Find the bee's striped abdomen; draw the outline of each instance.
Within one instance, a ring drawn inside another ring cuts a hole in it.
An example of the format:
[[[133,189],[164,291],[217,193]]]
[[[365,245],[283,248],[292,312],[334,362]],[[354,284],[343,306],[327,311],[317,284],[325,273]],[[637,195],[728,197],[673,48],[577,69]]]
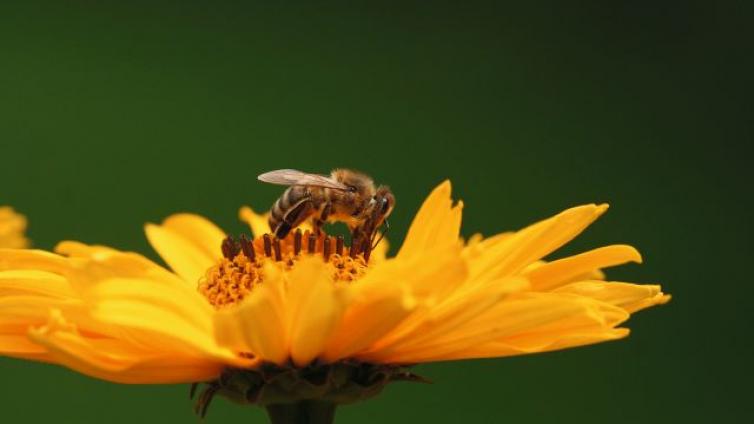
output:
[[[284,223],[286,214],[288,214],[292,207],[299,203],[303,199],[310,196],[305,186],[290,186],[283,194],[273,205],[270,212],[269,224],[272,231],[274,231],[278,237],[284,237],[293,225],[299,221],[299,217],[295,216],[288,216],[288,223]],[[279,228],[280,224],[284,224],[285,228]]]

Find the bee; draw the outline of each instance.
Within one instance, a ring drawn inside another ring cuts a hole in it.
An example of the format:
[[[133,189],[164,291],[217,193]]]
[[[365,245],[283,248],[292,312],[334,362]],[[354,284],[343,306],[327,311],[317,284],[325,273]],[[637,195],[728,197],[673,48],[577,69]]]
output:
[[[310,218],[315,231],[318,235],[325,222],[344,222],[351,232],[351,254],[364,253],[366,257],[381,239],[375,241],[378,230],[383,224],[388,228],[387,218],[391,213],[395,204],[395,198],[387,186],[376,186],[370,177],[362,173],[346,169],[334,169],[329,176],[307,173],[290,169],[281,169],[258,175],[258,180],[269,183],[289,186],[279,199],[275,201],[270,211],[269,225],[276,237],[282,239],[293,229]]]

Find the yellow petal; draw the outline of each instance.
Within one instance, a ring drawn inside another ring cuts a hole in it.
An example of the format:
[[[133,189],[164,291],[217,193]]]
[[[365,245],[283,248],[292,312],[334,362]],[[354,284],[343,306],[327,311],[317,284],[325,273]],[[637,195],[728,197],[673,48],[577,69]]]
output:
[[[88,338],[79,333],[75,325],[67,322],[59,311],[53,310],[49,321],[46,325],[30,331],[29,337],[48,351],[51,360],[87,375],[114,382],[132,384],[160,384],[183,383],[209,380],[217,377],[222,369],[222,364],[207,358],[183,355],[172,352],[152,352],[119,340],[96,338]]]
[[[311,362],[323,353],[331,335],[335,330],[341,319],[344,311],[344,298],[335,287],[332,280],[329,267],[319,258],[304,258],[286,275],[288,279],[286,283],[286,305],[288,321],[290,350],[291,358],[297,366],[305,366]]]
[[[596,249],[576,255],[550,262],[534,268],[524,274],[530,280],[533,290],[539,291],[550,290],[560,285],[571,281],[575,278],[598,269],[619,265],[630,262],[641,263],[641,257],[638,251],[629,245],[613,245]]]
[[[248,206],[243,206],[239,212],[239,219],[249,225],[252,234],[255,238],[271,232],[268,222],[269,218],[269,212],[260,215],[255,212]]]
[[[447,336],[438,337],[419,347],[408,350],[396,349],[382,355],[375,355],[380,361],[410,363],[418,361],[437,361],[463,358],[477,346],[498,341],[525,341],[542,342],[536,338],[545,334],[548,341],[565,337],[575,330],[580,333],[584,328],[600,332],[614,327],[627,319],[629,315],[623,309],[595,300],[567,294],[545,293],[519,293],[510,296],[496,306],[474,320],[469,321],[462,327]]]
[[[174,274],[145,257],[139,254],[131,252],[122,252],[109,247],[88,245],[74,241],[63,241],[56,246],[55,251],[61,254],[74,258],[76,265],[67,273],[70,281],[75,287],[85,289],[90,285],[97,281],[114,277],[147,279],[159,283],[185,285],[185,281],[179,278]]]
[[[7,342],[11,341],[15,342],[0,348],[0,355],[16,356],[20,348],[36,357],[40,348],[32,348],[20,338],[26,339],[29,328],[43,325],[48,321],[50,310],[57,310],[65,313],[77,322],[80,329],[93,336],[100,337],[106,337],[112,330],[111,326],[105,325],[92,319],[85,304],[81,300],[55,297],[51,296],[22,294],[24,295],[10,295],[0,296],[0,334]]]
[[[18,248],[18,249],[27,247],[29,241],[25,238],[24,234],[27,224],[26,218],[24,216],[17,213],[11,208],[3,205],[0,209],[0,248]]]
[[[50,361],[50,359],[46,349],[42,346],[31,341],[28,337],[25,332],[21,335],[17,334],[5,334],[0,331],[0,355],[38,361]]]
[[[433,344],[437,339],[446,338],[452,338],[456,335],[463,335],[472,322],[485,314],[491,309],[497,307],[509,294],[518,292],[522,286],[528,286],[528,282],[522,278],[511,278],[510,281],[501,281],[489,286],[484,290],[466,293],[462,296],[451,296],[435,305],[433,305],[422,314],[417,317],[413,317],[400,336],[392,339],[387,343],[382,342],[377,344],[371,349],[370,354],[379,351],[378,355],[388,355],[392,352],[409,351],[418,349],[427,344]]]
[[[60,298],[71,298],[76,297],[67,280],[61,276],[50,272],[35,270],[10,270],[8,271],[0,271],[0,297],[15,295],[31,295],[48,296]]]
[[[210,221],[203,217],[195,214],[182,213],[171,215],[163,221],[162,226],[172,231],[191,242],[208,256],[214,258],[219,258],[221,254],[220,246],[227,234]]]
[[[258,287],[238,305],[227,308],[217,312],[214,318],[214,327],[218,344],[239,352],[250,353],[264,361],[283,365],[288,359],[289,354],[286,333],[286,325],[280,299],[270,285],[283,283],[273,281],[274,277],[266,272],[265,277],[265,284]]]
[[[459,236],[463,204],[459,202],[456,206],[452,205],[450,181],[446,180],[434,189],[427,198],[416,215],[411,225],[397,257],[405,257],[420,254],[429,249],[455,244],[459,241]]]
[[[54,250],[56,253],[70,257],[74,257],[92,259],[96,259],[106,257],[114,253],[118,252],[117,250],[106,246],[98,245],[90,245],[75,241],[62,241],[57,244]]]
[[[63,275],[70,272],[72,268],[71,262],[62,256],[40,250],[0,249],[0,271],[5,270],[38,270]]]
[[[212,319],[214,311],[200,294],[186,286],[157,284],[148,280],[116,278],[100,282],[90,289],[85,295],[92,308],[92,316],[101,322],[109,324],[122,331],[131,340],[154,351],[182,353],[186,355],[203,356],[231,363],[239,361],[232,352],[217,345],[214,339]]]
[[[607,205],[596,205],[592,204],[569,209],[553,217],[530,226],[516,233],[512,236],[502,238],[483,253],[472,261],[472,279],[495,279],[516,273],[560,247],[575,237],[603,213],[607,210]]]
[[[183,237],[174,231],[165,227],[152,224],[146,224],[145,231],[148,239],[151,245],[172,269],[190,285],[196,285],[205,274],[210,267],[216,263],[220,256],[220,245],[217,246],[218,253],[215,257],[207,254],[206,250],[198,247],[195,243]]]
[[[347,309],[340,323],[331,336],[322,358],[327,362],[334,362],[338,360],[354,356],[358,353],[367,349],[391,331],[415,310],[416,300],[405,290],[398,288],[376,291],[367,289],[365,292],[359,284],[349,286],[350,297],[347,303]]]
[[[614,328],[592,327],[590,328],[576,328],[567,333],[561,332],[542,333],[531,337],[518,339],[514,338],[508,341],[497,341],[472,347],[466,350],[453,353],[440,358],[431,359],[442,361],[463,359],[504,357],[525,354],[545,352],[621,339],[629,335],[629,330],[625,328]]]
[[[629,313],[633,313],[651,306],[667,303],[670,299],[670,296],[662,293],[660,285],[640,285],[628,283],[616,282],[592,281],[580,281],[557,288],[554,292],[561,293],[568,293],[587,297],[598,300],[623,308]]]

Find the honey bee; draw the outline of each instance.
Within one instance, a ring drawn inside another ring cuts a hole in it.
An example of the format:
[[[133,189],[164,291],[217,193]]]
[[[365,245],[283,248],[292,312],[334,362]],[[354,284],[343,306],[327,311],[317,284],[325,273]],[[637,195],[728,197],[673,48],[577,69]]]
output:
[[[395,199],[389,188],[385,186],[376,187],[372,179],[365,174],[346,169],[334,169],[329,176],[306,173],[290,169],[281,169],[259,175],[258,179],[264,182],[289,186],[280,198],[276,200],[270,211],[269,225],[276,237],[282,239],[294,228],[310,218],[317,235],[325,222],[344,222],[352,233],[351,252],[368,254],[381,239],[375,241],[378,230],[383,224],[388,228],[387,219],[394,207]]]

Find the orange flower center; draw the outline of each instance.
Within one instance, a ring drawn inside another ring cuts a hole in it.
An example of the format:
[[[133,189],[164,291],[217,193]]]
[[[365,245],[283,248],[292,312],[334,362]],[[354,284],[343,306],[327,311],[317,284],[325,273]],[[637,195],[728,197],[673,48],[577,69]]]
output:
[[[302,255],[320,255],[332,268],[333,282],[352,282],[365,274],[368,266],[362,254],[351,255],[351,249],[344,245],[343,236],[330,236],[323,233],[318,235],[309,231],[303,232],[297,230],[281,240],[269,234],[250,240],[243,236],[237,241],[230,237],[224,240],[221,247],[223,256],[219,263],[210,268],[200,282],[198,288],[199,292],[207,298],[210,303],[217,308],[233,305],[246,297],[256,285],[264,283],[263,264],[268,261],[283,263],[287,269],[291,269]]]

